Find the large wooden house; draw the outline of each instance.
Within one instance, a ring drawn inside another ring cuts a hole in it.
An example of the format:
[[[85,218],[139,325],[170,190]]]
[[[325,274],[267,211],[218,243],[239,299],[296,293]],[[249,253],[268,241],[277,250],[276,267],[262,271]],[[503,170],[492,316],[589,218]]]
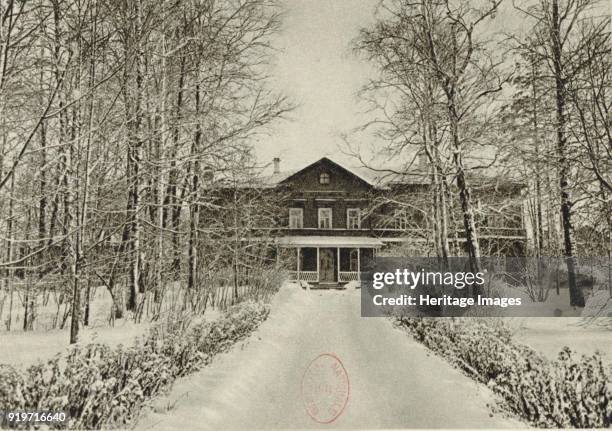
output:
[[[391,176],[375,179],[360,170],[347,168],[325,157],[299,170],[292,172],[281,172],[278,159],[274,159],[274,174],[262,180],[265,187],[280,196],[281,208],[274,235],[277,248],[286,255],[294,255],[291,279],[312,283],[334,285],[360,280],[364,262],[374,257],[381,249],[391,246],[412,246],[415,255],[428,256],[430,220],[430,185],[426,174],[417,172],[413,175]],[[501,253],[507,255],[523,255],[528,241],[525,227],[520,185],[507,183],[491,185],[491,183],[475,186],[475,197],[480,242],[486,253]],[[455,238],[448,239],[461,245],[461,233],[455,233]]]

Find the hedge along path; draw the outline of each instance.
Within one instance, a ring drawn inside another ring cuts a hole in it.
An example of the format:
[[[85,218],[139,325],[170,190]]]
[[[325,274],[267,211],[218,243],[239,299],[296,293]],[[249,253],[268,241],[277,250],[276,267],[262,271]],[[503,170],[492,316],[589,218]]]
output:
[[[550,361],[531,348],[514,342],[508,329],[502,326],[493,326],[474,320],[397,317],[397,323],[408,330],[416,340],[453,363],[473,378],[488,385],[494,392],[502,396],[511,411],[538,427],[557,428],[608,428],[612,422],[612,391],[611,370],[605,366],[600,353],[576,359],[568,347],[564,348],[556,361]]]
[[[8,365],[0,365],[0,411],[65,411],[69,419],[65,422],[52,425],[58,428],[91,429],[108,428],[125,428],[137,415],[145,401],[173,382],[177,378],[193,372],[210,363],[214,356],[230,349],[234,344],[250,335],[269,315],[269,305],[259,302],[248,301],[230,307],[221,318],[212,322],[203,322],[189,328],[183,322],[176,320],[152,328],[147,336],[141,338],[131,347],[119,346],[113,349],[103,344],[91,344],[76,348],[62,358],[58,357],[20,371]],[[28,423],[20,423],[26,428]]]

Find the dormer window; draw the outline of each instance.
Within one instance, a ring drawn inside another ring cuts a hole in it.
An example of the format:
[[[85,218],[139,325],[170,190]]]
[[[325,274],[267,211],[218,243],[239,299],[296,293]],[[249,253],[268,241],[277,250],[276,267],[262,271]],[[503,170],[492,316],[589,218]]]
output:
[[[330,183],[330,174],[326,172],[324,172],[320,174],[319,179],[320,184],[325,185],[331,184]]]

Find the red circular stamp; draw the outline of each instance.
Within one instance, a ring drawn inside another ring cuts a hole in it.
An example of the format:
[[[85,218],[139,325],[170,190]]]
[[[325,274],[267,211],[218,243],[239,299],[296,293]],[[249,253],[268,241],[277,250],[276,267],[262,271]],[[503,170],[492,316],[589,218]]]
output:
[[[336,355],[329,353],[323,353],[310,362],[302,378],[302,395],[305,408],[308,414],[314,421],[324,424],[328,424],[336,420],[343,412],[348,402],[350,390],[350,386],[348,374],[342,362]]]

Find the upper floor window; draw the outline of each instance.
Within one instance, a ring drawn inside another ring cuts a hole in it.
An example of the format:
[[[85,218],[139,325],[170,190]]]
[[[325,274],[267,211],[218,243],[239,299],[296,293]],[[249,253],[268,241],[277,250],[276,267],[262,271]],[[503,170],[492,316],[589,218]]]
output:
[[[332,227],[332,209],[330,208],[319,208],[318,211],[318,225],[319,229],[331,229]]]
[[[402,209],[396,209],[394,213],[393,224],[394,229],[404,230],[408,228],[408,219],[406,211]]]
[[[483,219],[483,225],[488,227],[495,228],[506,228],[511,227],[520,226],[520,222],[515,219],[511,216],[505,217],[507,216],[500,214],[493,213],[486,215]]]
[[[347,211],[347,229],[360,229],[361,227],[361,213],[359,208],[348,208]]]
[[[320,173],[319,180],[320,184],[326,185],[330,184],[330,174],[326,172]]]
[[[293,229],[299,229],[303,228],[303,209],[301,208],[290,208],[289,211],[289,227]]]

